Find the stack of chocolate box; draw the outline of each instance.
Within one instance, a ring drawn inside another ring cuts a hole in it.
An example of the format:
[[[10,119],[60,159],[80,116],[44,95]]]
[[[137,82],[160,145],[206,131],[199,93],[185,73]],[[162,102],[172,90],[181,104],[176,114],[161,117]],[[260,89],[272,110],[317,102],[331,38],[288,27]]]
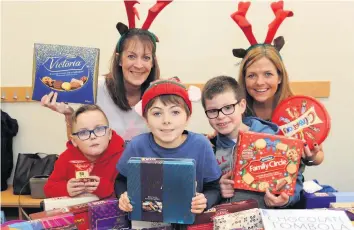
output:
[[[11,224],[1,229],[9,229],[7,230],[15,229],[19,229],[38,230],[57,229],[76,230],[77,228],[74,222],[74,217],[72,213],[58,213],[57,215],[51,216],[43,217],[40,219],[23,222],[22,222]]]
[[[88,212],[88,205],[86,202],[85,204],[81,204],[67,207],[63,208],[46,211],[30,214],[29,217],[33,220],[39,220],[45,218],[53,217],[58,216],[69,213],[73,215],[74,215],[74,222],[78,230],[85,230],[89,229]]]
[[[130,215],[130,220],[136,220],[171,223],[186,224],[190,224],[194,222],[195,214],[191,214],[191,202],[196,192],[196,167],[194,159],[174,159],[152,158],[146,158],[132,157],[128,162],[128,168],[127,181],[128,193],[133,209]]]
[[[251,199],[243,201],[229,203],[218,205],[216,206],[203,213],[196,216],[195,222],[187,227],[187,230],[213,230],[213,225],[214,225],[213,221],[216,217],[245,210],[256,208],[258,208],[258,204],[256,200]]]

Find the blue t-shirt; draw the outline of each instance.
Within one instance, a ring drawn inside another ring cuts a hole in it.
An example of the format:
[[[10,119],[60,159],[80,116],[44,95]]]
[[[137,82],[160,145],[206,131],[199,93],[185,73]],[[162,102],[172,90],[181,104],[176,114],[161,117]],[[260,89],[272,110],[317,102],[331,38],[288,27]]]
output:
[[[132,157],[141,157],[164,158],[185,158],[194,159],[196,163],[197,193],[203,192],[203,184],[219,179],[221,175],[221,171],[218,165],[209,141],[205,136],[191,132],[187,131],[184,132],[187,136],[186,140],[179,147],[173,148],[165,148],[158,145],[154,139],[152,133],[145,133],[134,137],[127,145],[117,165],[117,169],[119,173],[126,177],[127,173],[127,162]]]

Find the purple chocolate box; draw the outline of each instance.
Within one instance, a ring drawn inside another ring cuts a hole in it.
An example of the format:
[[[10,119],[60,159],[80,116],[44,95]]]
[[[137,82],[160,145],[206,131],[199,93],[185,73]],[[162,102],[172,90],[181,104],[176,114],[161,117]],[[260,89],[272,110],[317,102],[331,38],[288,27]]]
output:
[[[115,229],[120,230],[129,228],[129,221],[126,213],[122,211],[118,208],[118,199],[108,199],[106,200],[95,201],[89,203],[89,212],[88,210],[89,217],[90,229],[95,230],[102,230]]]
[[[336,202],[336,196],[332,193],[306,193],[306,192],[304,193],[305,197],[305,207],[306,209],[325,208],[329,208],[330,203],[335,202]]]

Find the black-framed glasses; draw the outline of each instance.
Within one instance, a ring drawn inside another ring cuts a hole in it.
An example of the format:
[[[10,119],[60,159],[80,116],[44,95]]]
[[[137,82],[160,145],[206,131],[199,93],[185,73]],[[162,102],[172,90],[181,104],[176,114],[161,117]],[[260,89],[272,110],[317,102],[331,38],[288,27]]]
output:
[[[92,130],[81,130],[75,133],[72,133],[72,135],[76,135],[80,140],[86,140],[90,138],[91,136],[91,134],[93,134],[97,137],[101,137],[105,135],[106,135],[106,130],[110,127],[106,126],[99,126]]]
[[[205,112],[206,116],[210,119],[214,119],[218,117],[220,112],[221,112],[225,115],[229,115],[235,112],[235,106],[240,103],[240,101],[236,102],[237,103],[227,105],[219,109],[214,109],[206,110]]]

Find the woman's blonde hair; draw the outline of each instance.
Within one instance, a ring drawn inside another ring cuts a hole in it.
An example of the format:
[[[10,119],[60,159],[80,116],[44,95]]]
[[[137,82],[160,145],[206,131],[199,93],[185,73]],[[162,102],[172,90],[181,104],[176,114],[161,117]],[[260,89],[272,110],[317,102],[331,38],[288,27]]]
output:
[[[268,58],[275,66],[280,79],[279,78],[280,82],[278,88],[274,96],[273,106],[273,110],[281,101],[293,95],[289,83],[289,78],[286,69],[279,53],[274,46],[265,44],[261,44],[254,47],[248,51],[246,55],[243,59],[240,65],[239,76],[238,82],[244,90],[246,94],[247,108],[245,114],[247,116],[256,116],[256,115],[253,109],[253,103],[254,99],[248,93],[246,88],[246,84],[245,80],[247,68],[257,61],[264,57]]]

